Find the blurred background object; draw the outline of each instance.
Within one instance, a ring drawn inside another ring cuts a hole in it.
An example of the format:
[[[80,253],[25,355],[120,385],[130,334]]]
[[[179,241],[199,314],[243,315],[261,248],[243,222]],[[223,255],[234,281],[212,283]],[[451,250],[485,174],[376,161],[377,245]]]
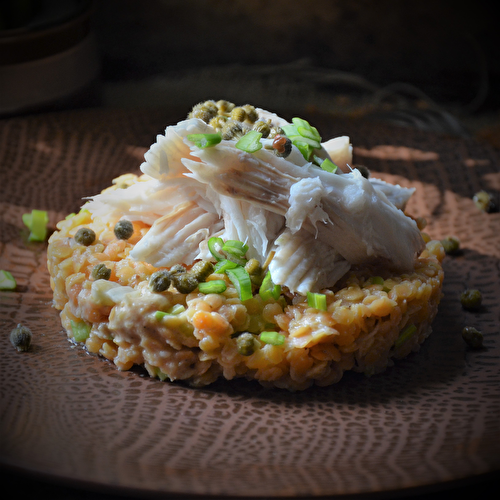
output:
[[[364,116],[401,125],[462,135],[498,121],[500,104],[500,71],[498,19],[485,1],[415,0],[313,0],[306,2],[247,0],[110,0],[93,2],[73,0],[4,0],[0,14],[0,114],[35,110],[37,104],[55,103],[68,107],[97,105],[122,108],[146,107],[185,110],[200,100],[225,98],[240,103],[251,102],[281,113],[319,110],[335,115]]]

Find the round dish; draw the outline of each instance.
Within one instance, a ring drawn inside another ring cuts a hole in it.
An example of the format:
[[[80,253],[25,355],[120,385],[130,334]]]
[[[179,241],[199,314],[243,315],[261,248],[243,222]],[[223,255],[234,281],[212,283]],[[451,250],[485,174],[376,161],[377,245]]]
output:
[[[21,321],[33,330],[33,348],[28,353],[17,353],[5,334],[0,338],[3,360],[1,371],[1,464],[92,487],[112,488],[121,492],[199,494],[203,495],[308,496],[381,493],[440,484],[498,470],[500,466],[498,421],[500,376],[498,327],[500,282],[499,271],[499,214],[478,212],[471,197],[479,188],[499,189],[500,180],[498,151],[473,141],[349,120],[318,119],[314,122],[328,134],[347,133],[352,137],[357,161],[369,167],[374,175],[418,188],[408,211],[429,221],[427,231],[438,239],[454,234],[462,243],[462,254],[444,257],[444,296],[430,336],[418,354],[408,356],[381,375],[348,374],[337,384],[293,394],[265,388],[248,381],[217,382],[205,389],[151,379],[136,369],[125,373],[68,342],[53,308],[44,244],[28,243],[20,216],[31,208],[48,209],[51,226],[77,208],[81,197],[105,188],[116,175],[133,170],[155,134],[163,130],[165,113],[82,111],[3,121],[1,130],[3,165],[9,165],[2,183],[2,268],[10,269],[19,284],[15,292],[2,292],[2,325],[6,333]],[[465,287],[481,288],[484,308],[476,313],[462,310],[458,296]],[[484,348],[473,352],[463,343],[460,333],[465,324],[472,324],[484,332]]]

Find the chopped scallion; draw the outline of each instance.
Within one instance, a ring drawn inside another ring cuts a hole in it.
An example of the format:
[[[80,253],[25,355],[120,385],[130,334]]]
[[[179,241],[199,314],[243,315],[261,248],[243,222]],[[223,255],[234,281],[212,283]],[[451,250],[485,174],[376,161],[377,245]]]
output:
[[[71,320],[70,322],[74,340],[78,342],[83,342],[90,336],[91,326],[83,321],[77,321]]]
[[[331,173],[336,173],[338,166],[331,161],[329,158],[325,159],[321,162],[320,166],[322,169]]]
[[[214,267],[214,273],[222,273],[224,272],[228,269],[232,269],[237,268],[238,264],[234,262],[227,259],[221,259]]]
[[[268,300],[266,299],[272,298],[278,300],[281,294],[281,285],[275,285],[272,280],[270,271],[268,271],[262,282],[261,286],[259,290],[259,294],[263,300]]]
[[[307,292],[307,300],[309,307],[325,311],[327,310],[327,306],[326,295],[318,293]]]
[[[258,132],[254,130],[251,130],[240,139],[235,145],[235,147],[243,151],[250,153],[254,153],[262,148],[262,143],[259,141],[262,137],[262,133]]]
[[[48,215],[46,211],[39,210],[33,209],[31,213],[26,213],[22,215],[22,220],[25,225],[30,229],[29,241],[44,241],[46,237],[47,233]]]
[[[203,282],[199,283],[198,288],[199,291],[204,294],[217,293],[221,293],[225,291],[227,287],[226,286],[226,282],[223,280],[210,280],[212,281]]]
[[[248,245],[241,242],[237,240],[228,240],[222,245],[222,250],[236,256],[244,256],[249,249]]]
[[[395,347],[398,348],[402,345],[408,340],[416,333],[417,329],[415,325],[411,324],[403,329],[399,336],[396,340],[394,344]]]
[[[285,341],[285,335],[279,333],[274,331],[263,331],[259,336],[260,340],[265,343],[277,346],[279,345],[283,345]]]
[[[161,311],[155,311],[154,316],[156,320],[161,320],[163,317],[168,316],[174,316],[179,314],[185,311],[185,307],[181,304],[176,304],[170,308],[167,312]]]
[[[15,279],[12,274],[8,271],[2,270],[0,270],[0,290],[13,290],[16,288],[17,284]]]
[[[222,139],[221,133],[209,133],[205,134],[201,133],[199,134],[191,134],[187,136],[188,140],[195,143],[196,146],[203,149],[208,147],[212,147],[220,143]]]
[[[218,261],[225,259],[225,257],[220,251],[224,244],[224,240],[223,242],[222,238],[216,237],[211,237],[208,241],[208,246],[209,250],[215,259]]]
[[[226,272],[227,275],[237,290],[239,294],[241,301],[245,301],[253,297],[252,290],[251,280],[247,271],[243,267],[239,267],[239,266],[233,269],[227,269]]]

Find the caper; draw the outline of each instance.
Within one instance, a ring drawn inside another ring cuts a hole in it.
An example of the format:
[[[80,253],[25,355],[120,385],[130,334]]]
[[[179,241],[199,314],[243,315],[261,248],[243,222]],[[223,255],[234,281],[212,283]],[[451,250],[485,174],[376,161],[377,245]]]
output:
[[[480,310],[482,303],[482,295],[480,291],[476,289],[468,289],[461,293],[460,297],[461,303],[463,308],[469,310]]]
[[[176,274],[172,276],[172,282],[174,286],[180,293],[187,294],[193,291],[197,288],[199,281],[194,275],[189,272],[184,273]]]
[[[473,199],[476,206],[481,210],[488,213],[493,212],[498,210],[497,200],[496,202],[494,195],[483,190],[482,190],[474,194]]]
[[[219,110],[219,112],[224,113],[228,113],[232,111],[233,108],[234,110],[235,104],[226,100],[218,100],[216,104]]]
[[[212,262],[208,261],[197,261],[192,267],[190,271],[192,275],[196,277],[199,282],[205,281],[208,276],[214,272],[214,266]]]
[[[149,285],[150,289],[154,292],[162,292],[166,290],[170,287],[171,281],[171,275],[169,271],[163,270],[159,270],[152,274],[149,280]]]
[[[460,247],[460,243],[458,239],[454,237],[448,237],[440,241],[444,249],[446,254],[450,255],[454,255],[458,253],[459,253]]]
[[[91,272],[91,278],[94,280],[102,279],[107,280],[109,280],[112,270],[106,267],[105,263],[101,263],[94,266]]]
[[[356,165],[356,167],[355,167],[361,174],[364,178],[368,179],[370,176],[370,171],[366,166],[362,165]]]
[[[261,120],[255,122],[252,129],[262,134],[262,138],[266,138],[269,136],[271,129],[268,123],[265,122]]]
[[[187,272],[186,271],[186,268],[181,264],[175,264],[175,265],[171,267],[169,271],[170,273],[170,275],[174,275]]]
[[[262,284],[263,279],[263,275],[262,268],[260,263],[257,259],[251,258],[245,265],[245,270],[249,273],[250,279],[253,284],[258,286]]]
[[[271,126],[270,132],[268,137],[270,138],[274,138],[277,135],[283,135],[284,133],[283,129],[279,126],[273,126],[272,128]]]
[[[227,119],[228,118],[223,115],[217,115],[217,116],[211,119],[209,123],[209,125],[213,127],[214,129],[218,131],[222,130],[223,127],[227,120]]]
[[[252,355],[255,351],[256,344],[254,335],[248,332],[241,333],[236,339],[237,349],[239,354],[243,356],[248,356]]]
[[[18,324],[17,327],[12,330],[10,334],[10,340],[13,346],[20,352],[25,352],[29,350],[31,345],[32,333],[30,329],[22,324]]]
[[[91,245],[96,239],[96,235],[94,231],[92,229],[88,228],[80,228],[76,233],[74,237],[74,239],[77,243],[82,245],[87,246]]]
[[[228,120],[222,128],[221,135],[224,140],[230,140],[236,137],[241,136],[243,132],[243,128],[241,124],[233,120]]]
[[[231,119],[239,122],[243,122],[247,117],[247,113],[243,107],[236,107],[231,111],[230,115]]]
[[[127,240],[133,235],[134,229],[132,222],[124,219],[117,222],[114,228],[114,233],[117,238],[121,240]]]
[[[483,347],[483,334],[475,328],[470,326],[465,326],[462,331],[462,337],[465,342],[472,348],[477,349]]]
[[[252,123],[254,123],[258,118],[258,114],[254,106],[249,104],[247,104],[242,107],[246,114],[246,119]]]

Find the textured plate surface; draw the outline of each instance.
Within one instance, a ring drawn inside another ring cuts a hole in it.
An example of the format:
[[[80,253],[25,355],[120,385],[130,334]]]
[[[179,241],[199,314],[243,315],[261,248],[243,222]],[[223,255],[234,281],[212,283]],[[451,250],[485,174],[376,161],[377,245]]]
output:
[[[0,464],[94,486],[155,493],[161,492],[210,495],[309,496],[376,493],[437,484],[500,470],[500,300],[500,213],[482,214],[472,203],[472,195],[480,189],[500,191],[499,151],[473,141],[356,121],[308,117],[325,136],[349,135],[354,146],[354,161],[370,167],[372,175],[418,188],[408,208],[414,215],[428,218],[428,232],[435,238],[457,235],[464,250],[459,256],[446,256],[444,294],[433,332],[420,351],[399,362],[383,374],[372,377],[348,373],[338,385],[295,393],[267,390],[247,381],[219,382],[203,390],[149,379],[139,370],[120,372],[107,362],[68,342],[52,304],[44,243],[29,243],[20,216],[33,208],[48,210],[51,226],[81,205],[81,197],[97,193],[119,174],[138,170],[144,152],[167,125],[180,118],[159,113],[89,110],[12,119],[0,122],[1,214],[0,268],[10,270],[19,283],[16,292],[1,292],[0,437]],[[34,332],[33,350],[19,354],[9,343],[8,332],[21,321]],[[468,286],[482,290],[484,309],[473,314],[462,309],[457,295]],[[472,352],[461,339],[461,329],[468,323],[483,331],[485,348]]]

